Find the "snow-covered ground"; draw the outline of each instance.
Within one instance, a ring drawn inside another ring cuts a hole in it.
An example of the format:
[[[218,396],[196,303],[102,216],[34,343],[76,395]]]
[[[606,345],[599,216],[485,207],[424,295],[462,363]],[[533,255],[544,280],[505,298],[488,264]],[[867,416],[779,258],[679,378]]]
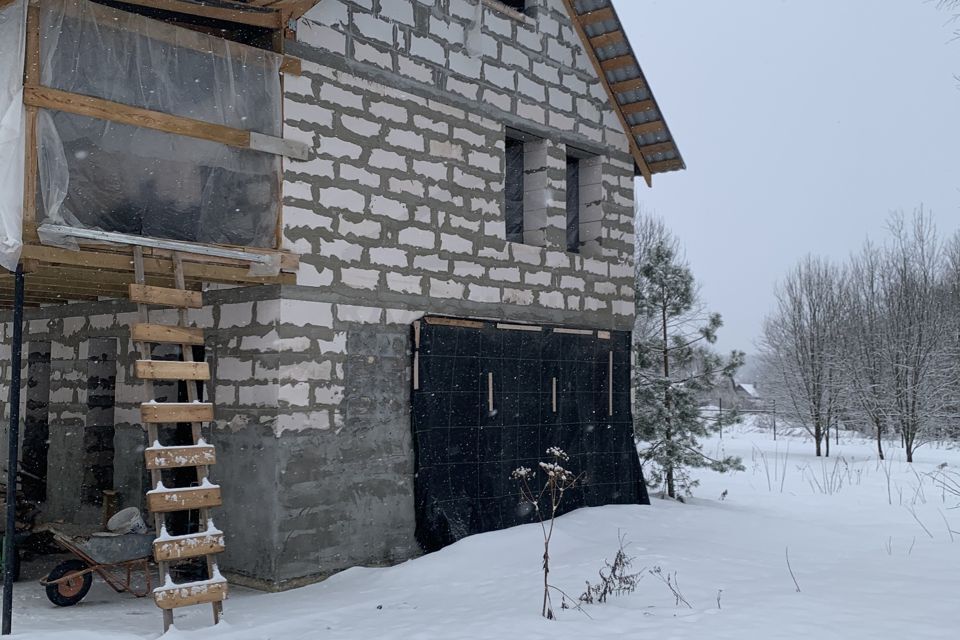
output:
[[[743,456],[747,471],[725,476],[698,471],[701,485],[686,505],[655,499],[651,507],[618,506],[580,510],[559,519],[554,537],[552,583],[575,596],[616,551],[618,532],[627,534],[636,569],[661,567],[664,573],[676,573],[680,590],[692,607],[680,606],[665,585],[648,573],[635,593],[578,610],[560,610],[558,622],[539,618],[542,539],[538,526],[528,526],[471,537],[442,551],[392,568],[349,570],[317,585],[278,594],[262,594],[235,587],[226,605],[227,623],[213,630],[207,627],[208,606],[177,614],[178,629],[168,636],[178,640],[330,638],[339,640],[557,638],[756,639],[791,638],[955,638],[960,561],[960,532],[960,509],[952,509],[959,500],[937,488],[932,475],[960,467],[960,450],[929,446],[921,449],[913,466],[903,463],[903,451],[890,445],[887,464],[878,463],[872,442],[843,437],[828,460],[814,458],[811,443],[796,435],[773,441],[770,434],[742,425],[709,442],[707,450]],[[34,640],[59,638],[67,631],[74,640],[156,638],[161,617],[151,602],[119,596],[100,584],[76,608],[62,609],[50,605],[38,584],[22,581],[15,592],[15,637]],[[787,569],[787,550],[800,593]]]

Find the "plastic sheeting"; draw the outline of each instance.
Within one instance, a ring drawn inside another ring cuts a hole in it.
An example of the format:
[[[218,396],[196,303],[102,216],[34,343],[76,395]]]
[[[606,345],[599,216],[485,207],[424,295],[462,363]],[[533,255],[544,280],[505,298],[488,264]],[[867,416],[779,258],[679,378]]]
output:
[[[27,0],[16,0],[0,9],[0,266],[15,271],[22,246],[22,226],[24,167],[24,146],[23,67],[25,56],[26,12]]]
[[[262,247],[274,247],[281,182],[281,160],[274,155],[58,111],[41,111],[38,124],[38,135],[42,222],[177,240]],[[50,0],[41,7],[41,84],[49,87],[206,122],[278,136],[282,133],[279,55],[82,0]]]
[[[507,137],[505,147],[505,205],[506,237],[507,241],[523,243],[524,239],[524,222],[523,218],[524,202],[524,141]]]
[[[420,389],[412,391],[412,416],[416,461],[415,498],[417,539],[426,550],[435,550],[469,535],[535,521],[535,514],[521,501],[517,482],[509,478],[512,471],[522,465],[536,470],[548,447],[559,446],[569,454],[568,470],[585,475],[582,486],[565,494],[563,512],[583,506],[649,503],[634,441],[630,401],[629,332],[613,332],[610,339],[554,331],[548,327],[540,331],[503,330],[488,322],[482,329],[424,323],[420,326],[419,367]],[[488,374],[493,373],[493,412],[489,411]],[[552,381],[557,379],[557,408],[553,409]],[[610,353],[614,353],[612,378],[609,367]],[[613,409],[610,414],[611,386]]]

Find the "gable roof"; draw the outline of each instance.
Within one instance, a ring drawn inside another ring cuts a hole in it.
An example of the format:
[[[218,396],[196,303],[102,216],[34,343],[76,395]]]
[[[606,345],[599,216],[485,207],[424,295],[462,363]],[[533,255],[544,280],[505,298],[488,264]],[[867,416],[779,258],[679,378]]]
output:
[[[631,151],[639,172],[651,186],[653,174],[686,169],[685,164],[635,55],[611,0],[563,0],[575,28],[583,42],[586,53],[593,63],[630,142]]]

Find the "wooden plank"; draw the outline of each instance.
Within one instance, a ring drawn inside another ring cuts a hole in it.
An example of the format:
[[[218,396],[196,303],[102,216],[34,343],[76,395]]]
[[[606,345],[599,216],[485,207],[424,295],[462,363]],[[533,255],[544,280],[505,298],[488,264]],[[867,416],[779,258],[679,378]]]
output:
[[[130,256],[132,248],[108,251],[86,250],[74,251],[35,244],[25,244],[22,251],[22,256],[36,259],[43,263],[82,267],[92,270],[89,274],[90,281],[96,281],[96,271],[109,270],[132,272],[133,262]],[[296,275],[291,273],[282,273],[276,276],[249,276],[249,267],[226,266],[205,260],[185,261],[184,268],[188,279],[203,281],[255,283],[276,284],[296,284]],[[169,277],[171,269],[171,260],[165,256],[144,258],[145,269],[148,274]],[[155,255],[163,255],[158,250]]]
[[[633,125],[630,129],[634,135],[644,135],[652,133],[656,133],[665,130],[665,124],[661,119],[649,122]]]
[[[574,13],[577,17],[577,22],[581,25],[590,25],[598,22],[602,22],[615,19],[615,14],[612,8],[608,7],[605,8],[578,15]]]
[[[182,403],[166,402],[145,402],[140,405],[142,423],[157,423],[155,424],[198,422],[211,422],[214,418],[213,404],[209,403],[189,402]]]
[[[211,445],[195,445],[180,447],[163,447],[159,448],[151,447],[145,449],[145,460],[146,468],[150,470],[157,469],[169,469],[202,466],[208,466],[216,464],[216,456],[215,447]]]
[[[236,23],[271,29],[278,29],[283,26],[282,15],[279,11],[258,11],[239,3],[229,2],[225,0],[218,0],[217,5],[201,4],[179,0],[121,0],[126,4],[147,7],[177,13],[204,17]]]
[[[629,115],[646,111],[656,110],[657,106],[656,103],[650,99],[630,103],[622,104],[621,109],[624,114]]]
[[[153,546],[154,557],[156,561],[177,561],[190,558],[222,553],[225,549],[224,536],[222,532],[208,533],[202,532],[197,534],[192,534],[156,540]]]
[[[542,332],[542,327],[538,326],[518,324],[504,323],[497,323],[496,328],[502,330],[526,331],[531,332]]]
[[[437,325],[454,326],[477,329],[482,329],[485,325],[483,322],[463,319],[429,316],[424,318],[425,322],[432,325]]]
[[[150,512],[157,513],[166,513],[204,508],[214,507],[222,505],[222,499],[220,487],[213,485],[194,487],[147,491],[147,505]]]
[[[135,364],[135,377],[146,380],[201,380],[205,381],[210,379],[209,365],[205,362],[183,362],[171,361],[137,360]]]
[[[227,581],[217,582],[204,581],[197,583],[187,583],[171,588],[158,588],[153,591],[154,599],[157,606],[162,609],[169,610],[188,606],[221,602],[227,597]]]
[[[641,146],[640,150],[645,156],[649,155],[653,155],[670,151],[675,151],[676,147],[674,141],[668,141],[664,142],[656,143],[653,144]]]
[[[645,81],[642,77],[638,77],[610,84],[611,91],[615,94],[620,94],[636,90],[647,89],[647,85]]]
[[[595,36],[590,39],[590,43],[594,48],[598,48],[612,45],[625,41],[625,36],[623,31],[618,29],[618,30]]]
[[[37,127],[38,109],[27,106],[25,110],[25,153],[22,233],[24,242],[38,240],[36,229],[36,204],[38,182]],[[25,49],[26,53],[24,72],[25,82],[38,83],[40,73],[39,6],[30,3],[27,8],[27,15]]]
[[[605,73],[630,66],[638,66],[635,58],[632,54],[628,54],[601,61],[601,69]]]
[[[183,117],[166,114],[93,97],[76,94],[40,86],[26,86],[24,90],[24,104],[35,107],[61,111],[74,114],[196,138],[240,148],[249,148],[250,132],[233,128]]]
[[[676,158],[674,159],[666,160],[659,162],[651,163],[650,166],[651,171],[655,173],[659,173],[679,170],[684,168],[684,164],[681,158]]]
[[[200,309],[203,305],[201,292],[177,289],[157,287],[132,283],[129,287],[129,297],[133,302],[158,306]]]
[[[131,338],[135,341],[141,341],[156,344],[171,344],[204,345],[204,333],[202,328],[173,326],[145,323],[133,324],[131,331]]]

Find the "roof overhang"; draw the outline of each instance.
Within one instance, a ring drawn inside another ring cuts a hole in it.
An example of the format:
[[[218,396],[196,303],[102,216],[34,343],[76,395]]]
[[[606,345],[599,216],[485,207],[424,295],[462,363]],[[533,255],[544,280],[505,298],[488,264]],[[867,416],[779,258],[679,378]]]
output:
[[[650,187],[653,174],[681,170],[687,168],[641,68],[611,0],[563,0],[575,28],[583,42],[584,47],[596,70],[627,135],[638,172]]]

